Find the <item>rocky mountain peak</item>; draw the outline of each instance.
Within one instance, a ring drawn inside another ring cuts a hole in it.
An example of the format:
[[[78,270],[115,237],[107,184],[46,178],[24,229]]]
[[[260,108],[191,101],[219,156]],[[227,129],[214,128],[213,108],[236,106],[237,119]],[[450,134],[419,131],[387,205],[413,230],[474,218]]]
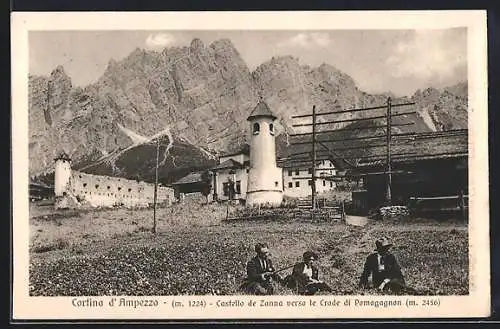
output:
[[[116,68],[118,64],[116,60],[113,58],[109,60],[107,65],[107,69],[105,70],[110,71]]]
[[[246,119],[259,100],[259,94],[277,117],[276,124],[277,135],[293,133],[291,115],[309,113],[315,104],[319,112],[358,106],[377,106],[386,103],[385,95],[371,95],[359,90],[351,77],[329,64],[312,67],[300,64],[298,59],[292,56],[277,56],[263,63],[251,72],[230,39],[215,40],[207,48],[201,40],[194,38],[187,47],[167,47],[160,53],[137,48],[125,58],[119,61],[111,59],[105,72],[95,83],[79,88],[73,87],[62,66],[56,67],[49,77],[29,77],[30,175],[53,169],[53,153],[64,147],[76,164],[103,161],[111,168],[114,175],[137,175],[154,154],[147,147],[143,147],[140,156],[129,153],[125,159],[120,151],[135,148],[134,143],[167,131],[175,139],[178,152],[173,159],[166,155],[162,171],[167,175],[174,170],[179,170],[182,163],[189,165],[189,159],[181,159],[196,154],[198,166],[203,166],[205,154],[212,151],[219,152],[237,148],[249,140],[249,129]],[[420,91],[411,99],[416,101],[424,119],[421,127],[443,127],[439,123],[446,121],[446,127],[461,127],[466,123],[467,105],[466,98],[457,98],[456,94],[468,89],[460,85],[441,91]],[[134,165],[130,168],[130,159],[135,159]],[[337,120],[348,116],[340,115]]]
[[[50,76],[55,78],[58,77],[65,77],[69,78],[65,71],[64,66],[62,65],[57,65],[51,73]]]
[[[198,51],[202,50],[204,48],[204,44],[201,39],[197,38],[194,38],[191,43],[190,46],[191,51],[195,52]]]
[[[210,48],[211,48],[215,50],[223,50],[225,49],[235,51],[237,52],[237,50],[231,40],[226,38],[222,38],[224,39],[219,39],[214,41],[210,44]]]
[[[60,85],[64,85],[65,88],[69,88],[69,90],[72,86],[71,78],[69,77],[65,71],[64,67],[62,65],[58,65],[50,74],[50,78],[49,79],[52,83]]]

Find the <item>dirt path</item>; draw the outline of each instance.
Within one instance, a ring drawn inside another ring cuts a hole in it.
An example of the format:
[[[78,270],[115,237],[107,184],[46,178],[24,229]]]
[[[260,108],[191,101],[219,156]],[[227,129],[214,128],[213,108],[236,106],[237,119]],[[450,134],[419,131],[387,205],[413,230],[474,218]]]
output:
[[[363,226],[367,225],[369,221],[367,217],[347,215],[346,218],[346,224],[354,226]]]

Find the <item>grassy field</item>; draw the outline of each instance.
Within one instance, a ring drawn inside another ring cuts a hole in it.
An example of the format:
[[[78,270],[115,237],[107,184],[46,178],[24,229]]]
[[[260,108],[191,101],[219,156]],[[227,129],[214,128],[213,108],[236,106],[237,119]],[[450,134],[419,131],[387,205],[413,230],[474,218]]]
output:
[[[245,276],[245,263],[254,254],[253,245],[263,240],[269,244],[276,267],[284,267],[299,261],[304,250],[312,250],[318,252],[322,278],[332,286],[335,294],[376,294],[376,291],[359,290],[356,286],[366,257],[374,249],[374,240],[381,235],[389,236],[394,242],[393,252],[400,261],[408,285],[427,294],[438,295],[468,295],[468,238],[467,225],[459,221],[449,220],[445,222],[421,219],[407,219],[402,222],[372,222],[362,228],[337,223],[281,222],[224,222],[227,207],[213,204],[201,206],[201,200],[158,209],[157,234],[152,234],[153,214],[152,209],[132,210],[123,209],[88,211],[55,211],[48,207],[33,206],[30,213],[30,294],[36,296],[107,295],[241,294],[236,290]],[[276,291],[280,294],[294,293],[281,287]]]

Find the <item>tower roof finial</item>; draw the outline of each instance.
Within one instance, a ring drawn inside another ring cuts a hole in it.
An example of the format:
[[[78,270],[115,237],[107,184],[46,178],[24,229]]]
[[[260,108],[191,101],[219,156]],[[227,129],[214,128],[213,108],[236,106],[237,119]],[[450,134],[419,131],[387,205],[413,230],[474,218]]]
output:
[[[71,161],[71,159],[68,154],[64,151],[60,152],[54,159],[56,161],[60,160]]]
[[[257,117],[266,117],[270,118],[274,120],[278,118],[271,112],[271,111],[266,103],[262,100],[262,96],[261,96],[259,101],[247,119],[249,121]]]

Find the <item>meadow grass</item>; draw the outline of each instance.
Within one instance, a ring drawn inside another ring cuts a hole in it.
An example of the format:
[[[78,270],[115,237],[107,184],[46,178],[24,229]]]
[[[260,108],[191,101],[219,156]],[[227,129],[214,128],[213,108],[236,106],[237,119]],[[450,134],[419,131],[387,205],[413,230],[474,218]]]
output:
[[[449,220],[445,222],[423,219],[408,219],[404,221],[370,222],[364,227],[349,226],[341,223],[315,223],[292,221],[225,221],[227,209],[226,205],[210,204],[190,200],[184,203],[158,209],[157,234],[151,232],[153,222],[152,209],[122,209],[68,212],[67,216],[32,216],[30,228],[30,294],[49,296],[82,295],[167,295],[200,294],[242,294],[237,289],[245,276],[245,263],[254,255],[253,246],[258,242],[268,242],[276,269],[300,262],[303,251],[312,250],[320,255],[319,263],[322,279],[331,285],[335,294],[372,294],[377,292],[357,289],[357,285],[366,256],[374,250],[374,239],[384,234],[394,241],[393,251],[402,266],[408,285],[431,295],[462,295],[468,293],[468,245],[467,224],[457,221]],[[278,286],[276,294],[293,294],[290,290]],[[229,211],[236,212],[237,206],[231,206]]]

